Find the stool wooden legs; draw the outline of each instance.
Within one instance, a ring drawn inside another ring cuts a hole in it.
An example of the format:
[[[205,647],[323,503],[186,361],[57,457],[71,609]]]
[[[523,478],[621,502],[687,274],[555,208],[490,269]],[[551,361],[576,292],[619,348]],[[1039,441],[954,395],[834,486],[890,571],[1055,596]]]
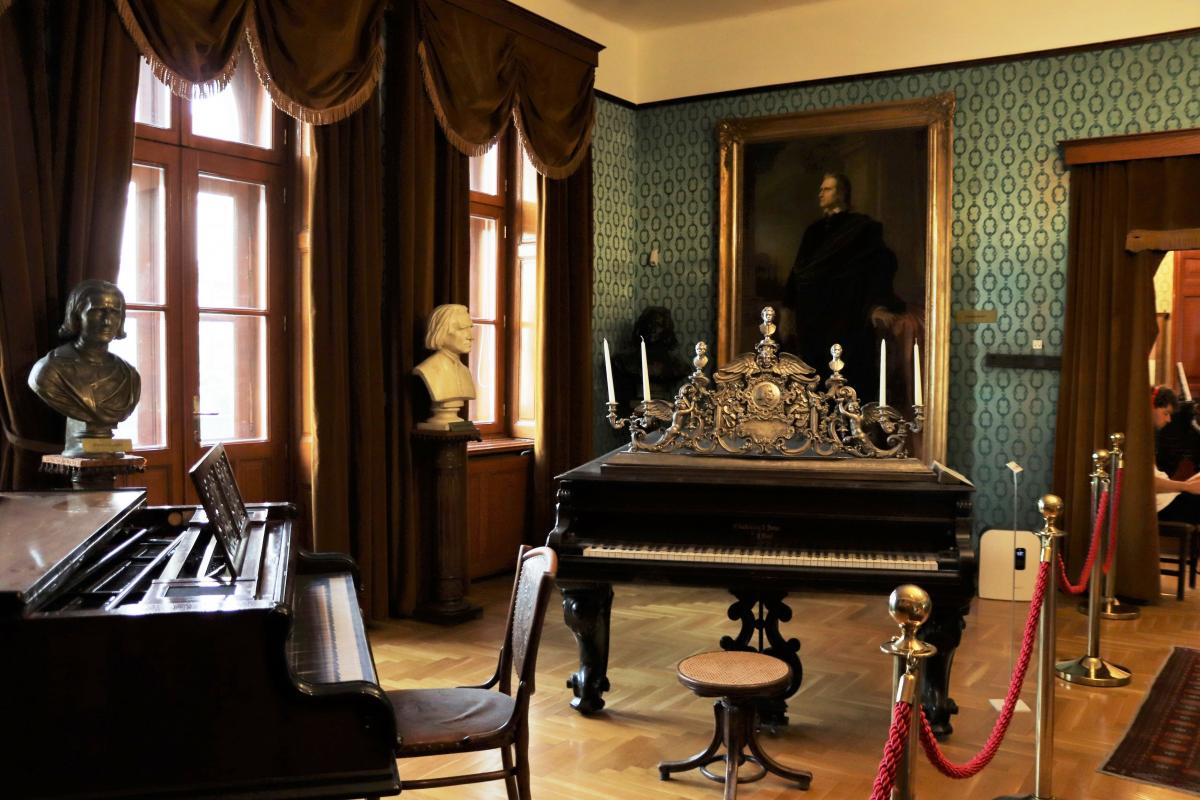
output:
[[[811,772],[790,769],[780,764],[766,754],[758,743],[755,722],[755,698],[723,698],[714,705],[714,735],[709,745],[702,751],[687,759],[659,762],[660,780],[668,780],[671,773],[698,768],[705,777],[725,784],[724,800],[735,800],[738,784],[760,780],[769,772],[797,783],[801,789],[808,789],[812,778]],[[760,768],[756,774],[738,777],[738,768],[748,760]],[[725,761],[724,776],[709,771],[708,765],[718,761]],[[727,752],[723,755],[717,755],[718,750],[723,743]],[[747,747],[751,751],[749,756],[744,751]]]

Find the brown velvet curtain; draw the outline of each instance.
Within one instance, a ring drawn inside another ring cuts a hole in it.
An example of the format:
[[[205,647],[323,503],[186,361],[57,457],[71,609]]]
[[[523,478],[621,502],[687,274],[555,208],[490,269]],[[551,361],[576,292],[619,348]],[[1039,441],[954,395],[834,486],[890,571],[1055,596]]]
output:
[[[418,513],[410,435],[414,418],[422,418],[427,410],[413,407],[417,392],[411,369],[426,355],[423,345],[425,321],[436,304],[467,301],[469,287],[468,158],[452,148],[439,129],[423,90],[416,55],[416,16],[410,3],[388,14],[387,67],[381,129],[375,102],[340,123],[316,128],[317,178],[314,194],[313,282],[314,394],[316,425],[316,468],[313,480],[315,547],[349,552],[357,559],[364,578],[363,606],[370,618],[408,614],[415,605],[419,574]]]
[[[564,32],[558,47],[529,35],[525,35],[475,11],[487,12],[487,3],[446,0],[418,0],[422,31],[419,51],[429,96],[451,142],[468,155],[482,155],[503,132],[511,118],[517,126],[531,160],[542,175],[561,180],[574,172],[588,155],[595,109],[594,82],[597,48],[570,41]]]
[[[0,490],[37,488],[40,454],[61,450],[63,421],[26,387],[30,366],[55,345],[66,295],[73,285],[86,278],[116,280],[123,215],[131,165],[138,66],[136,49],[107,0],[66,3],[22,0],[0,16],[0,218],[5,222],[0,228],[0,394]]]
[[[279,108],[295,118],[318,125],[343,120],[366,103],[375,92],[382,70],[383,51],[380,26],[386,0],[231,0],[192,0],[186,3],[165,3],[158,0],[114,0],[122,21],[159,78],[181,97],[195,97],[217,92],[227,84],[234,72],[241,43],[248,42],[259,78]]]
[[[314,128],[316,163],[313,208],[311,337],[313,342],[315,448],[313,474],[314,548],[350,553],[357,561],[363,581],[363,602],[370,615],[385,615],[388,606],[390,550],[388,542],[386,484],[382,479],[386,462],[383,339],[381,302],[383,285],[383,216],[379,103],[375,100],[344,121]]]
[[[1154,435],[1150,414],[1148,356],[1156,332],[1153,274],[1162,254],[1149,251],[1135,254],[1126,251],[1126,233],[1137,228],[1162,230],[1200,226],[1200,203],[1195,202],[1195,187],[1200,186],[1200,156],[1078,165],[1071,169],[1067,312],[1055,451],[1055,487],[1064,496],[1072,578],[1077,577],[1088,544],[1090,454],[1107,445],[1107,434],[1119,431],[1126,434],[1125,469],[1120,506],[1117,593],[1152,602],[1159,596],[1158,542],[1152,483]]]
[[[389,12],[385,90],[385,172],[386,266],[384,274],[387,449],[388,525],[394,541],[393,564],[394,580],[390,611],[393,615],[410,613],[416,604],[420,570],[419,532],[423,522],[419,516],[411,436],[413,422],[428,416],[424,392],[411,370],[428,354],[423,344],[426,319],[438,304],[469,302],[469,166],[467,157],[452,147],[439,127],[424,91],[417,57],[418,23],[415,5],[407,3]]]
[[[566,180],[541,179],[538,241],[540,245],[540,319],[538,339],[537,414],[535,453],[535,496],[534,519],[538,536],[547,535],[554,520],[554,477],[591,458],[592,400],[591,306],[592,300],[593,246],[592,160],[589,150],[579,168]]]

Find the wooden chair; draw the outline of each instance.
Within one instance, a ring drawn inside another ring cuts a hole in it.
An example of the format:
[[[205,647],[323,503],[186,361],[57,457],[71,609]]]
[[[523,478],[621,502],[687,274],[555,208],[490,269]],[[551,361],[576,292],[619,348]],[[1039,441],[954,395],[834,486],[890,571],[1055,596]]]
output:
[[[1180,521],[1159,520],[1160,545],[1165,540],[1175,539],[1176,545],[1172,553],[1160,547],[1160,561],[1174,565],[1169,568],[1160,567],[1160,574],[1177,577],[1176,599],[1181,601],[1184,597],[1185,577],[1190,588],[1195,588],[1200,554],[1200,527],[1194,524]]]
[[[533,549],[521,546],[503,642],[495,675],[481,686],[440,689],[393,690],[386,693],[393,706],[397,732],[396,757],[401,758],[500,749],[503,766],[501,770],[457,776],[401,781],[402,790],[429,788],[504,779],[509,800],[530,800],[530,777],[527,754],[529,697],[533,694],[536,657],[546,607],[557,566],[556,553],[546,546]]]

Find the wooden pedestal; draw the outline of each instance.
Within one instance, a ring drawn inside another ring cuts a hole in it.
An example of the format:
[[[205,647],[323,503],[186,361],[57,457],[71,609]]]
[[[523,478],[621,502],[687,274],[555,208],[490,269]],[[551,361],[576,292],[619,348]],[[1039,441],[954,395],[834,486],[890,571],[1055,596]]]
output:
[[[76,456],[64,456],[60,454],[42,456],[41,472],[70,476],[73,489],[114,489],[116,476],[145,471],[146,458],[132,455]]]
[[[466,462],[468,441],[480,441],[479,431],[473,425],[452,431],[414,430],[412,434],[421,507],[419,521],[422,583],[414,616],[420,620],[446,625],[455,624],[480,617],[483,609],[469,602],[467,519],[468,505]]]

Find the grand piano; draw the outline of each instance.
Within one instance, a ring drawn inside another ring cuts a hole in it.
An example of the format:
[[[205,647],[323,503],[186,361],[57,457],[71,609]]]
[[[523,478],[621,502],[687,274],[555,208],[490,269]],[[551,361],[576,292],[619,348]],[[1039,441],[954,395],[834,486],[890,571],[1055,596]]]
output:
[[[936,734],[948,735],[956,707],[948,692],[951,664],[975,590],[976,566],[971,540],[972,485],[954,472],[939,467],[872,474],[841,469],[852,465],[847,461],[797,462],[627,452],[622,447],[558,476],[557,519],[547,543],[557,551],[565,620],[579,642],[580,666],[567,682],[574,693],[573,708],[589,714],[605,705],[613,583],[656,583],[728,588],[734,596],[728,617],[741,622],[741,631],[720,641],[725,649],[758,649],[788,661],[794,670],[789,696],[799,688],[803,675],[799,640],[784,638],[778,626],[792,617],[787,594],[827,591],[888,594],[899,584],[916,583],[931,594],[934,614],[921,630],[922,638],[938,647],[938,655],[928,661],[922,701]],[[787,722],[783,700],[762,710],[768,722]]]
[[[191,507],[147,507],[144,490],[0,494],[0,683],[5,697],[0,703],[10,743],[0,751],[5,796],[28,798],[166,798],[173,797],[336,798],[387,795],[400,792],[394,757],[395,725],[389,702],[379,685],[355,594],[356,568],[346,556],[301,553],[292,540],[293,507],[286,504],[252,504],[244,554],[235,570],[225,563],[201,511]]]

